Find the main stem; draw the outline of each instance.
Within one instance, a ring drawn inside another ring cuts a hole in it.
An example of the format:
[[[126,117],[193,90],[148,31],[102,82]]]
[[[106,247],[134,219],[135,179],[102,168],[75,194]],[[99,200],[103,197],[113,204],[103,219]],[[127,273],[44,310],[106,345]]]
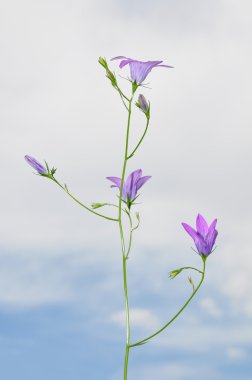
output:
[[[118,220],[121,242],[122,253],[123,265],[123,273],[124,295],[125,299],[126,319],[126,346],[125,350],[124,371],[124,380],[127,380],[128,368],[128,364],[130,345],[130,325],[129,304],[128,300],[127,279],[127,258],[126,253],[124,236],[122,220],[122,193],[125,176],[126,171],[128,151],[129,139],[129,135],[131,116],[131,114],[133,95],[129,101],[128,114],[126,137],[123,166],[121,178],[121,182],[119,200],[119,205]]]

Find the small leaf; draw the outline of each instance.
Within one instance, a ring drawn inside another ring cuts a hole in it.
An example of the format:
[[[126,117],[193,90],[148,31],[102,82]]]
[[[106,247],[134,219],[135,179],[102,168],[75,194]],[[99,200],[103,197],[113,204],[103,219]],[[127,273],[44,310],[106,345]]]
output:
[[[140,213],[139,212],[135,212],[137,213],[135,214],[138,221],[139,223],[140,221]]]
[[[193,289],[194,292],[195,290],[195,286],[193,281],[191,277],[188,277],[188,280],[191,285]]]

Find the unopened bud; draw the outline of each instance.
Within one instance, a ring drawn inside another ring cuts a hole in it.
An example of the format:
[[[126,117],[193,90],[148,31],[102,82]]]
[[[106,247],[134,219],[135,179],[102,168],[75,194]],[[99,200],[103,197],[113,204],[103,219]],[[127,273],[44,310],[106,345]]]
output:
[[[106,205],[106,203],[94,203],[90,206],[94,209],[96,209],[102,207]]]
[[[106,74],[106,75],[109,80],[110,80],[113,87],[117,87],[117,81],[115,76],[114,73],[112,73],[108,68]]]
[[[149,114],[150,106],[145,97],[143,96],[145,95],[140,94],[138,98],[138,102],[136,104],[137,108],[138,106],[142,111],[142,113],[143,111],[148,118],[149,116]]]
[[[170,272],[169,271],[169,276],[172,280],[173,279],[184,269],[182,268],[180,269],[174,270]]]
[[[107,69],[107,63],[105,58],[101,57],[100,56],[98,62],[105,68]]]
[[[48,176],[49,172],[50,172],[49,169],[48,165],[46,163],[46,167],[45,167],[39,162],[34,158],[28,155],[26,155],[25,158],[26,162],[36,170],[38,174],[44,176]]]

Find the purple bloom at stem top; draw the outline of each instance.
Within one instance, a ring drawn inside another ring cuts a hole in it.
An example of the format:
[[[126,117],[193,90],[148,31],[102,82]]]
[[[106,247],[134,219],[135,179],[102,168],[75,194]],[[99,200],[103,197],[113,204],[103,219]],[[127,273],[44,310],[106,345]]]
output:
[[[111,59],[112,60],[121,60],[119,67],[122,68],[127,65],[131,66],[130,67],[130,71],[131,81],[135,82],[139,85],[144,81],[150,72],[154,67],[166,67],[171,68],[173,67],[168,65],[164,65],[160,64],[164,61],[147,61],[145,62],[136,60],[122,56],[118,56]]]
[[[212,252],[218,233],[218,231],[214,228],[216,227],[217,219],[213,220],[213,221],[209,227],[205,219],[199,213],[196,220],[196,225],[197,231],[189,225],[185,223],[182,223],[182,225],[188,234],[193,238],[194,242],[199,254],[204,257],[206,257]]]
[[[142,171],[143,170],[139,169],[134,171],[130,174],[126,180],[123,185],[122,192],[122,199],[130,206],[135,199],[137,195],[138,190],[152,177],[150,176],[142,176]],[[113,187],[117,187],[119,190],[121,187],[121,178],[115,177],[105,177],[109,180],[115,184],[110,186]]]
[[[26,162],[31,166],[40,174],[48,174],[48,170],[34,158],[28,155],[26,155],[25,158]]]

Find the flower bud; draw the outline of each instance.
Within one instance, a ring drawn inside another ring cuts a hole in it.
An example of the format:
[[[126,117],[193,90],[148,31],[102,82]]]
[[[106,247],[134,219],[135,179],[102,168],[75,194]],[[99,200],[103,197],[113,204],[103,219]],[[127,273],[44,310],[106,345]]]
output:
[[[112,73],[108,68],[106,74],[106,75],[109,80],[110,80],[113,87],[117,87],[117,81],[115,76],[114,73]]]
[[[99,62],[106,70],[108,66],[107,65],[106,59],[102,57],[99,57],[98,63]]]
[[[92,203],[91,207],[94,209],[96,209],[102,207],[106,205],[106,203]]]
[[[142,113],[143,111],[148,118],[149,116],[150,104],[149,104],[144,96],[145,95],[140,94],[138,98],[138,103],[137,101],[136,106],[140,108],[142,111]]]
[[[170,272],[169,271],[169,276],[172,280],[173,279],[184,269],[182,268],[174,270]]]
[[[43,175],[48,175],[48,170],[34,158],[28,155],[26,155],[25,158],[26,162],[36,170],[38,174]]]

